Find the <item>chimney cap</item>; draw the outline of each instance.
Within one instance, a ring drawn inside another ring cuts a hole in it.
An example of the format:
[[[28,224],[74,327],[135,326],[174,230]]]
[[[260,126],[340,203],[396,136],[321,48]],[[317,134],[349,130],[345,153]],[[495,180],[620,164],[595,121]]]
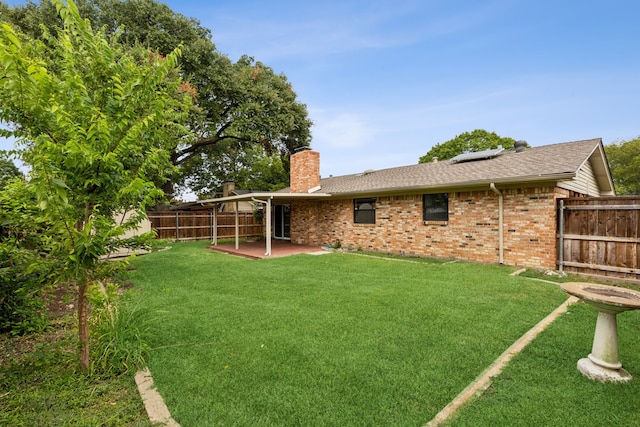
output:
[[[294,149],[294,153],[297,153],[309,150],[311,150],[311,147],[307,146],[302,146]]]

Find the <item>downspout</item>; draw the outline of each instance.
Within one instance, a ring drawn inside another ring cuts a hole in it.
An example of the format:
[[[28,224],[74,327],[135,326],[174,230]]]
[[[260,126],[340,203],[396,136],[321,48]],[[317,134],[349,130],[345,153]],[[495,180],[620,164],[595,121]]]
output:
[[[504,265],[504,229],[503,224],[504,226],[503,199],[503,194],[496,188],[494,183],[490,183],[490,189],[498,195],[499,206],[498,211],[499,209],[499,263]]]
[[[272,223],[272,216],[271,218],[272,210],[272,206],[271,202],[272,196],[266,200],[266,229],[265,233],[267,237],[266,248],[265,256],[271,256],[272,250],[272,231],[271,227]]]
[[[563,199],[559,199],[559,232],[558,255],[558,265],[559,271],[563,272],[564,262],[564,214],[565,208]]]

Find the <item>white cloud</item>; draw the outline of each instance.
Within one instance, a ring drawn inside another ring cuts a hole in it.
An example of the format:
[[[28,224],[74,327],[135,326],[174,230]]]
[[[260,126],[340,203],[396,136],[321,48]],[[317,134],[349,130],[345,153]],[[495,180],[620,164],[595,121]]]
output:
[[[376,131],[373,123],[369,122],[365,116],[362,116],[355,112],[341,112],[334,115],[325,111],[315,111],[311,110],[310,114],[314,121],[312,145],[324,147],[331,149],[338,148],[347,149],[363,147],[367,145],[375,135]]]
[[[337,2],[306,4],[302,3],[292,3],[280,8],[269,3],[240,12],[231,6],[227,11],[220,11],[219,6],[211,6],[209,14],[206,9],[199,12],[203,25],[212,29],[213,40],[218,44],[221,51],[229,53],[232,58],[246,53],[269,63],[286,58],[313,58],[316,62],[320,58],[337,54],[377,49],[383,49],[417,44],[424,40],[435,39],[466,31],[483,23],[499,12],[491,4],[474,7],[463,6],[457,10],[448,10],[448,5],[428,4],[421,2],[399,0],[393,3],[385,2]],[[266,14],[264,8],[270,8]]]
[[[231,58],[247,53],[262,61],[271,62],[285,58],[316,58],[336,54],[367,49],[387,47],[393,44],[392,40],[368,34],[365,28],[360,25],[337,21],[329,21],[322,19],[306,19],[293,23],[285,23],[274,21],[257,21],[250,18],[240,20],[236,18],[236,23],[230,28],[219,29],[214,36],[214,40],[219,44],[222,51],[230,50]]]

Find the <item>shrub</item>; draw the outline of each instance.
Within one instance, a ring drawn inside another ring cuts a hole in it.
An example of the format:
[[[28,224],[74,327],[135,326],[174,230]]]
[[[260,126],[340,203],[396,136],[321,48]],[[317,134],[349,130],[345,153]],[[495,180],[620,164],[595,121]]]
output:
[[[41,276],[38,272],[30,271],[26,261],[30,254],[23,251],[15,250],[11,246],[0,243],[0,331],[9,332],[13,335],[21,335],[34,332],[42,332],[48,323],[42,311],[44,304],[40,297],[42,286]]]
[[[37,207],[28,193],[24,190],[22,181],[15,180],[0,191],[0,331],[9,332],[15,335],[41,331],[48,324],[42,310],[44,305],[40,297],[43,285],[51,280],[50,273],[56,271],[55,261],[48,259],[47,256],[52,240],[44,236],[42,232],[46,225],[33,219]]]
[[[143,309],[139,301],[130,294],[119,295],[117,285],[113,284],[102,285],[98,284],[91,289],[89,299],[92,305],[92,312],[90,317],[92,360],[92,373],[98,375],[116,375],[137,370],[145,366],[149,348],[148,341],[151,319],[147,310]]]

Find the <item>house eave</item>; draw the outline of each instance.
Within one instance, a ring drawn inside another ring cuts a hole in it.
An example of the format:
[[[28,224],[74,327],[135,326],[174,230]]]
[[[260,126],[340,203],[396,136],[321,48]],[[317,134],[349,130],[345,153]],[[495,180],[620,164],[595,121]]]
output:
[[[541,184],[547,183],[555,186],[558,182],[570,180],[576,178],[576,172],[565,172],[553,174],[526,176],[515,178],[506,178],[486,179],[453,183],[445,183],[434,185],[416,185],[391,187],[369,190],[363,190],[327,193],[294,193],[272,192],[259,192],[197,201],[202,206],[213,206],[223,203],[270,199],[276,201],[303,200],[352,197],[371,195],[381,195],[422,192],[461,191],[488,189],[491,184],[506,186]]]
[[[453,191],[464,191],[488,189],[491,183],[506,186],[548,183],[554,185],[558,182],[574,179],[577,172],[564,172],[561,173],[545,175],[525,176],[516,178],[492,179],[487,179],[454,183],[444,183],[436,185],[417,185],[392,187],[370,190],[364,190],[340,192],[330,193],[334,197],[348,197],[370,195],[381,195],[407,193],[426,192]]]

